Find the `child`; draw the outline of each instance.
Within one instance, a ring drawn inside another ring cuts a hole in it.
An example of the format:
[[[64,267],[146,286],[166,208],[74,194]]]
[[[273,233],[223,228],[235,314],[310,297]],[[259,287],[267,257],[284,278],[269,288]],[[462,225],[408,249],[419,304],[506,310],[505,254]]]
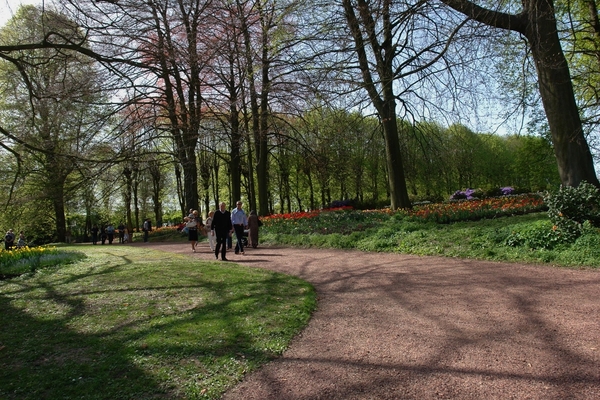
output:
[[[129,239],[128,229],[126,228],[124,228],[123,243],[128,243]]]
[[[20,231],[19,238],[17,244],[17,248],[19,248],[26,247],[27,245],[25,239],[25,237],[23,231]]]

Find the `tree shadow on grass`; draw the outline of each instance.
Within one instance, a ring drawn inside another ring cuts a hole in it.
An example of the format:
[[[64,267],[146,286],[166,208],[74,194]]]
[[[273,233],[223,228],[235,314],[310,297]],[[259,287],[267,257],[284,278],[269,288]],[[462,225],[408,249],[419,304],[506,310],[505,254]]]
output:
[[[11,289],[0,291],[0,399],[53,399],[70,398],[103,399],[136,398],[142,399],[215,398],[247,372],[277,355],[277,345],[265,344],[271,338],[268,329],[257,340],[256,326],[248,329],[246,320],[261,321],[264,307],[281,307],[286,301],[273,301],[274,297],[286,298],[291,301],[306,295],[296,282],[277,274],[252,271],[252,275],[236,274],[236,283],[222,277],[223,266],[211,267],[185,264],[188,269],[159,266],[133,265],[126,256],[114,254],[110,265],[96,268],[67,270],[56,274],[50,273],[42,279],[33,278],[15,282]],[[140,301],[149,305],[128,307],[126,301]],[[199,327],[213,326],[214,330],[203,336]],[[207,303],[201,300],[206,297],[213,299]],[[126,277],[110,275],[124,273]]]
[[[4,399],[48,399],[71,398],[106,399],[129,398],[125,393],[137,393],[137,398],[174,398],[169,391],[161,388],[158,382],[131,363],[130,358],[113,345],[98,335],[87,335],[76,332],[68,327],[68,321],[61,319],[47,319],[35,318],[19,309],[12,306],[10,298],[0,294],[0,324],[3,328],[0,332],[0,397]]]

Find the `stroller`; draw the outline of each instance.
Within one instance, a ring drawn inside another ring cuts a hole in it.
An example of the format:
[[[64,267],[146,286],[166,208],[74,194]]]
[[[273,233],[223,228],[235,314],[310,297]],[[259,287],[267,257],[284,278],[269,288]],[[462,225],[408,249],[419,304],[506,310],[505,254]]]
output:
[[[244,247],[247,247],[249,242],[248,241],[249,230],[245,229],[247,230],[244,230],[242,239],[242,243]]]

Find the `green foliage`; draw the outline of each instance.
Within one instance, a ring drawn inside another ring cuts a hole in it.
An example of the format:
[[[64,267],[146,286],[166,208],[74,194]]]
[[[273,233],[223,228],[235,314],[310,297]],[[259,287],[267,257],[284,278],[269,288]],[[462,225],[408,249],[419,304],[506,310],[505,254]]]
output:
[[[552,222],[548,220],[539,220],[541,221],[536,221],[518,230],[512,231],[505,240],[506,245],[514,247],[524,246],[531,249],[552,249],[565,241],[563,236],[553,228]]]
[[[598,265],[600,258],[600,230],[592,228],[588,222],[584,223],[584,227],[582,235],[578,237],[572,245],[564,248],[557,258],[561,262],[567,262],[576,265]]]
[[[410,218],[401,212],[394,213],[374,212],[363,212],[363,218],[354,217],[357,222],[352,222],[351,218],[339,218],[337,223],[330,219],[326,235],[324,231],[305,233],[308,226],[312,226],[314,217],[298,218],[291,220],[274,218],[261,229],[261,243],[281,244],[308,247],[353,248],[366,251],[383,252],[399,252],[411,254],[449,256],[504,261],[546,263],[553,263],[565,266],[581,266],[600,267],[600,232],[588,223],[584,223],[584,234],[574,243],[566,241],[562,234],[553,228],[553,224],[544,212],[473,221],[465,221],[441,224],[429,219]]]
[[[580,236],[581,236],[584,230],[584,224],[587,220],[594,226],[600,226],[600,191],[594,186],[586,182],[582,182],[578,187],[564,186],[561,185],[558,190],[546,194],[545,198],[545,202],[548,206],[548,215],[551,221],[553,222],[564,241],[572,242]]]
[[[177,210],[173,209],[175,210],[167,210],[163,212],[163,222],[168,222],[177,223],[182,222],[183,218],[181,210]]]

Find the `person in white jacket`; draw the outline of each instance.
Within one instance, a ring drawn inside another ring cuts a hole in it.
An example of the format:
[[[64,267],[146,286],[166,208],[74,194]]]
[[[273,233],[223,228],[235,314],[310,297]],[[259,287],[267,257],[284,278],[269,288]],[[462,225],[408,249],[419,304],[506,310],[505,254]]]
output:
[[[205,229],[208,239],[209,244],[211,251],[215,251],[216,242],[216,238],[213,231],[211,230],[212,220],[214,215],[214,211],[210,211],[206,220],[205,225]]]

